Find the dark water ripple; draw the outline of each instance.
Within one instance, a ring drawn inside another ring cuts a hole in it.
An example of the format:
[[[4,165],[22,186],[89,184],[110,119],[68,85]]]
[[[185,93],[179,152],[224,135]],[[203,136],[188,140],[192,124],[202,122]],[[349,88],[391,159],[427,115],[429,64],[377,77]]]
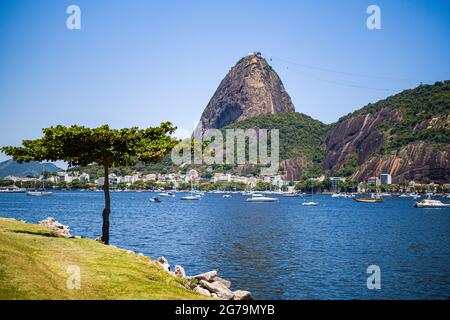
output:
[[[319,207],[302,207],[298,198],[281,198],[280,203],[245,203],[245,197],[237,195],[225,200],[219,195],[208,194],[203,200],[192,202],[169,198],[158,204],[148,203],[149,193],[112,193],[111,243],[154,257],[165,255],[172,264],[181,264],[191,274],[217,269],[223,277],[231,280],[235,288],[250,290],[259,299],[448,299],[450,295],[450,209],[414,209],[411,199],[393,198],[378,204],[361,204],[349,199],[333,199],[329,196],[318,196]],[[101,229],[101,212],[103,205],[103,194],[90,192],[56,192],[53,197],[43,198],[28,197],[23,194],[0,194],[0,215],[36,222],[50,215],[71,227],[72,233],[89,237],[97,237]],[[372,264],[380,265],[382,277],[382,290],[368,290],[366,268]]]

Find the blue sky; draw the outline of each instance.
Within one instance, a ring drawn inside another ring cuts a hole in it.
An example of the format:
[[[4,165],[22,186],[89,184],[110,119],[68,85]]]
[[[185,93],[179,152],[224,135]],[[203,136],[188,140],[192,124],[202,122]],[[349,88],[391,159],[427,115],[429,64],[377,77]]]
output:
[[[41,128],[58,124],[96,126],[106,123],[115,128],[134,126],[147,127],[169,119],[178,127],[191,130],[220,82],[237,60],[251,51],[261,51],[279,74],[294,103],[296,110],[328,123],[370,102],[374,102],[404,89],[417,86],[420,82],[429,83],[450,78],[450,1],[362,1],[189,1],[50,0],[44,1],[0,0],[0,145],[19,145],[21,140],[40,137]],[[366,7],[375,3],[381,7],[382,30],[368,30],[366,26]],[[81,7],[81,30],[67,30],[66,25],[66,9],[71,3]],[[0,155],[0,161],[7,158]]]

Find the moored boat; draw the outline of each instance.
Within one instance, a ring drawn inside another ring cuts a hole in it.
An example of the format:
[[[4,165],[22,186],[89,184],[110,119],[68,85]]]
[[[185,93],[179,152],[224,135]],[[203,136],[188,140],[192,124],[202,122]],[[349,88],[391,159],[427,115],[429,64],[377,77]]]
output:
[[[256,194],[252,194],[252,197],[245,200],[248,202],[275,202],[279,200],[277,198],[267,197],[266,197],[261,194],[254,193]]]
[[[372,194],[370,198],[355,198],[354,200],[358,202],[369,203],[375,203],[384,202],[384,199],[381,197],[377,195]]]
[[[174,194],[170,192],[162,192],[158,193],[158,196],[165,197],[175,197],[175,194]]]
[[[354,200],[358,202],[372,203],[383,202],[384,202],[384,199],[382,198],[355,198]]]
[[[424,199],[419,202],[414,203],[414,207],[419,208],[445,208],[450,207],[450,204],[442,203],[441,201],[437,200],[428,199]]]
[[[31,191],[27,192],[27,195],[30,196],[50,196],[54,193],[46,191],[45,191]]]
[[[304,202],[303,201],[302,206],[317,206],[318,204],[319,203],[312,201],[308,201],[310,202]]]
[[[193,194],[181,197],[181,200],[199,200],[202,198],[196,195],[191,195]]]

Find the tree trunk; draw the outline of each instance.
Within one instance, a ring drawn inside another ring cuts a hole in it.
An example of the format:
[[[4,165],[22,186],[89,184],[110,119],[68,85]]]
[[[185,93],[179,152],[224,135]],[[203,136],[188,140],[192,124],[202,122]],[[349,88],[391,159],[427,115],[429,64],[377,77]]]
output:
[[[109,165],[108,163],[104,163],[104,174],[105,176],[103,188],[104,192],[105,202],[105,207],[103,211],[103,215],[102,236],[102,241],[103,243],[108,245],[109,243],[109,225],[110,203],[109,181]]]

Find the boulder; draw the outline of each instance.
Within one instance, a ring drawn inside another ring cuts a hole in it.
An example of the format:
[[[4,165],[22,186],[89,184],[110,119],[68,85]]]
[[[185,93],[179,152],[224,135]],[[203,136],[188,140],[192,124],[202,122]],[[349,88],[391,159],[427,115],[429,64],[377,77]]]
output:
[[[250,292],[249,291],[239,290],[238,290],[233,292],[234,293],[234,297],[233,300],[253,300],[253,298]]]
[[[68,226],[62,224],[52,217],[49,217],[39,222],[39,225],[45,226],[49,228],[55,233],[62,236],[67,237],[72,237],[70,234],[70,230]]]
[[[215,270],[211,271],[197,275],[191,277],[194,278],[200,281],[202,280],[210,282],[210,281],[214,280],[215,277],[217,277],[217,272],[217,271]]]
[[[156,263],[160,265],[166,272],[170,272],[170,266],[167,259],[163,256],[162,257],[158,257],[156,260]]]
[[[212,293],[216,293],[218,297],[225,300],[229,300],[233,299],[234,295],[234,293],[229,289],[221,283],[216,281],[212,282],[208,282],[204,280],[201,280],[199,285],[206,289]]]
[[[176,265],[174,269],[174,271],[175,275],[181,278],[186,278],[186,273],[183,267],[179,265]]]
[[[222,284],[226,287],[229,288],[231,287],[231,282],[227,280],[217,276],[215,278],[214,276],[214,281],[217,282],[218,282]]]
[[[200,294],[207,296],[211,296],[210,292],[206,289],[201,287],[202,286],[197,286],[192,290]]]

